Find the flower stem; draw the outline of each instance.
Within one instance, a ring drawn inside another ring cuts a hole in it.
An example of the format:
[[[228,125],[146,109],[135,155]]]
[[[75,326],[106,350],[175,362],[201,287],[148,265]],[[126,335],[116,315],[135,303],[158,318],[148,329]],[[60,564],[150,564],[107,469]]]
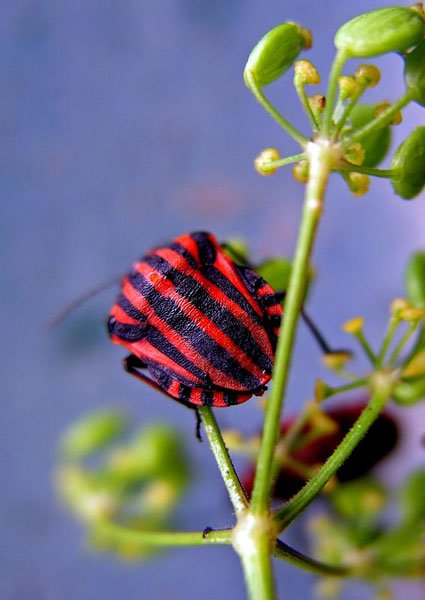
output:
[[[268,506],[272,475],[272,466],[274,451],[278,436],[280,423],[280,416],[286,387],[298,320],[301,312],[308,275],[310,258],[315,237],[322,210],[324,192],[331,167],[328,146],[317,142],[309,144],[310,172],[310,179],[307,189],[302,221],[291,275],[285,303],[285,314],[277,347],[273,375],[273,388],[267,404],[262,439],[259,453],[250,509],[257,514],[266,513]]]
[[[304,152],[298,154],[287,157],[273,161],[270,161],[266,166],[262,166],[265,171],[269,170],[273,170],[284,166],[302,161],[306,158],[306,154]]]
[[[411,323],[406,331],[396,346],[390,357],[388,361],[390,365],[394,365],[394,364],[399,357],[405,345],[408,341],[418,326],[417,322]]]
[[[332,117],[334,113],[334,107],[336,94],[338,83],[338,79],[340,75],[347,58],[344,52],[339,51],[336,55],[332,66],[326,99],[326,106],[323,124],[323,132],[326,137],[330,135],[332,124]]]
[[[375,390],[370,401],[356,422],[339,445],[321,468],[294,497],[289,503],[276,512],[274,517],[279,526],[279,530],[285,529],[310,503],[320,492],[329,480],[333,476],[348,457],[367,432],[381,411],[391,394],[393,383],[392,373],[376,373],[374,378],[375,382],[374,386]]]
[[[296,141],[304,148],[309,140],[303,135],[284,118],[273,106],[265,96],[262,91],[258,86],[254,76],[251,72],[247,72],[247,84],[257,100],[271,117]]]
[[[214,414],[210,408],[205,406],[197,408],[202,419],[209,442],[229,495],[230,499],[237,514],[246,509],[248,505],[246,496],[233,465],[216,420]]]
[[[344,146],[347,147],[351,145],[355,142],[358,142],[391,123],[393,117],[411,101],[415,98],[415,92],[413,88],[409,88],[402,97],[377,117],[369,122],[361,128],[355,131],[344,139]]]
[[[144,549],[150,547],[164,547],[214,545],[231,545],[232,530],[212,530],[206,535],[200,531],[192,532],[142,531],[107,521],[102,521],[94,526],[94,530],[95,534],[99,534],[110,542],[120,544],[130,544],[137,548]]]
[[[355,172],[364,174],[376,177],[388,179],[394,175],[394,171],[391,169],[380,169],[348,163],[342,163],[337,166],[336,171],[343,172]]]
[[[350,567],[326,564],[309,557],[278,540],[277,545],[273,553],[275,557],[284,560],[292,565],[315,574],[331,576],[348,576],[352,573]]]

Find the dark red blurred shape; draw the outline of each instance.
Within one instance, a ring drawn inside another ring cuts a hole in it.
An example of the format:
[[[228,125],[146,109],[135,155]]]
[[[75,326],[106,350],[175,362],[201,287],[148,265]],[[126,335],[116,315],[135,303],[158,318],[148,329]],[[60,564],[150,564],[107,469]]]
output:
[[[380,461],[393,450],[397,443],[399,436],[399,429],[393,417],[387,412],[383,412],[374,423],[368,432],[336,474],[339,481],[343,482],[356,479],[366,474]],[[293,452],[292,457],[307,466],[313,466],[319,463],[324,463],[355,422],[366,405],[365,401],[354,403],[348,406],[333,408],[324,412],[338,424],[338,429],[330,433],[324,434],[316,440]],[[281,469],[276,482],[273,496],[283,500],[287,500],[300,490],[305,483],[305,479],[288,467]],[[243,481],[246,492],[251,494],[255,472],[253,468]],[[294,418],[287,418],[282,424],[280,433],[284,434],[294,422]],[[303,435],[309,432],[311,426],[307,425],[302,431]]]

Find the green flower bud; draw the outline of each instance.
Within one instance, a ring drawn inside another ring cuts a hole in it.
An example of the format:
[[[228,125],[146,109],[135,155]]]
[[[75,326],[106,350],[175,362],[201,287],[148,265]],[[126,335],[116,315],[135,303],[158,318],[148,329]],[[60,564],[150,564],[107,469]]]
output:
[[[249,77],[254,76],[256,82],[259,87],[265,86],[271,83],[280,77],[288,70],[302,50],[311,46],[311,40],[310,33],[299,25],[291,22],[287,22],[276,27],[267,33],[257,44],[252,51],[248,59],[244,72],[244,80],[250,88]]]
[[[71,460],[79,460],[91,454],[100,450],[119,436],[123,432],[126,422],[125,417],[117,411],[109,410],[97,412],[87,416],[77,422],[68,429],[63,438],[61,446],[61,452],[64,458]]]
[[[409,298],[416,307],[425,308],[425,252],[417,252],[411,256],[408,262],[405,275],[405,282],[407,294]]]
[[[421,126],[416,128],[397,149],[392,160],[391,167],[394,173],[391,179],[394,190],[396,194],[405,199],[412,199],[420,193],[425,184],[425,126]]]
[[[266,176],[273,175],[277,170],[277,168],[269,166],[272,162],[279,160],[281,158],[279,152],[276,148],[268,148],[264,150],[255,158],[254,163],[255,170],[261,175]]]
[[[159,424],[153,424],[143,429],[129,449],[137,458],[139,470],[147,477],[152,476],[162,476],[171,472],[175,473],[180,472],[184,477],[186,470],[186,463],[180,438],[175,430],[165,425]]]
[[[361,144],[365,153],[365,157],[362,165],[368,167],[376,167],[385,157],[389,148],[391,140],[391,135],[390,126],[385,126],[362,140]],[[360,129],[374,118],[375,105],[363,104],[357,104],[352,110],[350,117],[353,130]]]
[[[407,88],[414,91],[414,98],[416,102],[422,105],[425,105],[425,40],[418,45],[416,49],[406,56],[405,61],[405,66],[404,75]]]
[[[387,500],[387,496],[383,487],[375,480],[367,478],[363,478],[339,485],[334,489],[330,495],[331,502],[335,510],[342,516],[350,520],[367,519],[373,517],[384,509]]]
[[[403,7],[390,7],[376,10],[363,14],[349,21],[340,27],[335,36],[335,44],[338,50],[350,57],[362,58],[376,56],[390,52],[405,52],[420,43],[425,33],[425,23],[422,17],[417,11]]]
[[[415,404],[425,399],[425,377],[421,376],[413,379],[402,381],[395,386],[392,395],[394,401],[399,404],[404,405],[408,405]]]
[[[407,476],[401,487],[401,501],[404,511],[406,519],[412,522],[417,522],[425,519],[425,468],[420,468]]]

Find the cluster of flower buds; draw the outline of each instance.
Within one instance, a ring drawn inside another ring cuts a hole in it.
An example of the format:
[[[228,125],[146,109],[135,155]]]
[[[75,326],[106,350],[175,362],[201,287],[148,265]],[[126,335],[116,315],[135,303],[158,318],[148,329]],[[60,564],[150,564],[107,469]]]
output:
[[[354,195],[362,196],[369,190],[369,176],[387,177],[391,180],[395,193],[403,199],[411,199],[417,196],[425,185],[425,127],[419,127],[409,135],[396,151],[389,171],[380,171],[376,169],[387,154],[390,144],[390,126],[399,124],[402,119],[401,109],[413,101],[425,106],[425,12],[421,3],[411,7],[388,7],[365,13],[345,23],[334,36],[337,54],[329,88],[329,99],[319,93],[309,98],[305,92],[305,86],[320,84],[320,74],[308,60],[297,60],[300,53],[311,46],[311,35],[297,23],[284,23],[269,31],[256,45],[249,56],[244,72],[246,84],[269,113],[305,150],[308,140],[293,128],[265,98],[262,89],[280,78],[290,67],[294,66],[294,84],[304,109],[312,124],[314,140],[327,135],[330,141],[340,143],[341,157],[336,156],[332,170],[339,171]],[[346,60],[376,57],[387,53],[397,53],[403,56],[406,91],[402,98],[394,103],[382,102],[375,105],[359,104],[360,97],[367,89],[377,85],[382,77],[379,70],[374,64],[361,64],[352,75],[340,74]],[[307,154],[281,158],[276,149],[268,148],[255,159],[255,168],[262,175],[272,175],[283,165],[296,162],[292,174],[299,183],[308,183],[310,175]],[[335,88],[339,84],[339,99],[334,107]]]
[[[62,440],[59,465],[56,470],[56,480],[58,492],[68,509],[86,525],[89,542],[99,550],[110,551],[124,558],[141,558],[152,553],[152,548],[123,544],[108,535],[108,530],[104,528],[105,523],[121,524],[137,530],[159,530],[167,525],[171,514],[187,487],[189,479],[189,470],[180,439],[174,430],[162,424],[148,426],[138,431],[126,444],[121,440],[127,426],[125,418],[117,411],[100,411],[82,419],[68,429]]]
[[[368,477],[338,485],[329,494],[328,512],[314,516],[309,523],[309,532],[313,542],[314,554],[322,561],[327,561],[337,565],[350,565],[356,575],[376,587],[376,598],[381,598],[385,579],[390,580],[395,577],[422,577],[424,572],[423,523],[425,516],[425,468],[419,468],[407,476],[395,492],[391,493],[376,479]],[[341,578],[331,578],[324,577],[319,580],[318,591],[322,597],[330,598],[337,597],[341,592],[345,581]],[[395,522],[389,523],[387,508],[390,503],[397,506],[398,517]]]

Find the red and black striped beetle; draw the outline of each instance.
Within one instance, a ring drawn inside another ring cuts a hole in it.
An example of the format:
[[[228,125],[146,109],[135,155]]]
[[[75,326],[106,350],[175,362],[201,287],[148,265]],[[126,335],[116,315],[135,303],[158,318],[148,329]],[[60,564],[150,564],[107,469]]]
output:
[[[227,256],[211,233],[198,232],[178,237],[168,245],[150,251],[139,261],[134,264],[129,274],[123,279],[121,293],[111,310],[108,322],[109,333],[112,341],[127,348],[131,354],[124,362],[126,370],[172,398],[192,408],[199,406],[225,407],[242,403],[254,395],[262,395],[271,376],[275,349],[282,315],[281,294],[277,293],[252,269],[237,264]]]

